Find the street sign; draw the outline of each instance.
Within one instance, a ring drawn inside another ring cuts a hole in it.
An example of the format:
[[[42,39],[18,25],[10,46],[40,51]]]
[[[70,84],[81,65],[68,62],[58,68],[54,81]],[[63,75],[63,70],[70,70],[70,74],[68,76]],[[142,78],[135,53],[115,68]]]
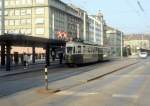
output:
[[[68,35],[68,33],[67,32],[63,32],[59,31],[58,33],[57,31],[57,35],[58,39],[66,39]]]

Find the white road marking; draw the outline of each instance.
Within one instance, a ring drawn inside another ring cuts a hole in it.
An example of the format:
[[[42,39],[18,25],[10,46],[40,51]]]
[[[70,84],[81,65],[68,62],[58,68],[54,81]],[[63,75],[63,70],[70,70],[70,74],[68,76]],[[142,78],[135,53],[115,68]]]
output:
[[[115,94],[113,95],[112,96],[112,97],[117,98],[138,98],[139,96],[138,95],[134,95],[124,94]]]
[[[58,95],[63,95],[67,96],[71,95],[76,96],[84,96],[95,95],[99,93],[97,92],[79,92],[67,91],[63,91],[57,94]]]

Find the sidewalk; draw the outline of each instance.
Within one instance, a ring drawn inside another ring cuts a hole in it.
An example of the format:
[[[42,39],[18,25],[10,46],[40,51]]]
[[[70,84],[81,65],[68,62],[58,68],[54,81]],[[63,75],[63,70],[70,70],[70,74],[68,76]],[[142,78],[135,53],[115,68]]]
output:
[[[113,62],[114,63],[108,66],[103,66],[98,68],[81,74],[74,76],[66,78],[66,79],[55,81],[51,83],[49,83],[49,91],[43,91],[44,87],[38,87],[21,92],[19,92],[10,96],[0,99],[0,103],[6,106],[30,106],[37,106],[37,104],[41,104],[47,102],[50,100],[46,98],[50,97],[53,94],[57,92],[69,89],[73,87],[81,85],[89,82],[90,81],[95,80],[95,78],[98,78],[111,73],[117,71],[121,69],[129,66],[133,64],[137,63],[137,60],[132,60],[128,59],[130,60],[117,61]],[[15,101],[15,105],[14,103]],[[41,102],[42,100],[42,103]]]
[[[104,76],[112,73],[127,67],[129,66],[137,63],[137,60],[133,59],[130,60],[129,58],[128,60],[116,61],[113,62],[114,64],[103,66],[97,69],[92,70],[78,75],[64,79],[64,80],[57,81],[53,83],[50,83],[49,86],[51,89],[59,90],[61,91],[67,89],[76,85],[84,84],[85,83],[95,80]]]
[[[5,68],[2,68],[1,66],[0,71],[0,77],[2,77],[14,75],[20,74],[33,72],[37,71],[44,70],[45,64],[44,63],[40,64],[34,64],[28,65],[30,66],[26,69],[23,68],[25,67],[20,65],[20,66],[11,67],[11,71],[5,71]],[[60,65],[58,61],[54,61],[56,62],[51,62],[50,66],[47,68],[53,68],[58,67],[63,65]]]
[[[14,75],[20,74],[33,72],[37,71],[44,70],[45,64],[43,63],[41,64],[37,63],[39,64],[34,64],[28,65],[30,66],[26,69],[23,68],[25,67],[21,65],[17,66],[11,67],[11,71],[6,71],[4,67],[2,67],[4,68],[0,67],[0,77],[2,77]],[[60,65],[58,60],[57,60],[53,62],[51,62],[51,64],[48,68],[62,67],[61,66],[63,65]],[[129,58],[125,57],[127,58],[122,58],[122,59],[118,57],[119,58],[114,58],[111,60],[119,61],[123,61],[128,59],[132,59],[130,58]]]

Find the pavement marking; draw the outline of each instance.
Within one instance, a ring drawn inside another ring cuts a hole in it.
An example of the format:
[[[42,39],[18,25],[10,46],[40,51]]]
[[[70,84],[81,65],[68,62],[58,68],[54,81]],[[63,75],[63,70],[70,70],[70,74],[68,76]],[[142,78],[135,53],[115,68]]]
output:
[[[144,64],[149,65],[150,63],[150,62],[147,62]]]
[[[138,95],[134,95],[124,94],[113,94],[112,97],[115,98],[138,98],[139,96]]]
[[[83,96],[96,95],[100,93],[96,92],[80,92],[66,91],[61,91],[61,92],[56,95],[58,95],[71,96],[69,95],[78,96]]]
[[[146,77],[144,78],[149,77],[150,77],[150,75],[112,75],[112,77],[122,77],[127,78],[132,77],[130,78],[142,77]]]

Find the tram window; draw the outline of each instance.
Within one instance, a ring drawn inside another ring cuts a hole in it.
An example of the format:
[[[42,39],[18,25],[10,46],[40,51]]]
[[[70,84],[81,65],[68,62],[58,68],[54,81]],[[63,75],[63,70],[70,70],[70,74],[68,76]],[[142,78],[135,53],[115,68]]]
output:
[[[86,48],[87,47],[83,46],[83,53],[86,53]]]
[[[73,47],[73,53],[75,53],[75,47]]]
[[[78,53],[81,53],[81,46],[78,46]]]
[[[88,53],[92,52],[91,51],[89,46],[88,49]]]
[[[67,47],[67,52],[68,54],[72,54],[73,48],[74,47]]]

